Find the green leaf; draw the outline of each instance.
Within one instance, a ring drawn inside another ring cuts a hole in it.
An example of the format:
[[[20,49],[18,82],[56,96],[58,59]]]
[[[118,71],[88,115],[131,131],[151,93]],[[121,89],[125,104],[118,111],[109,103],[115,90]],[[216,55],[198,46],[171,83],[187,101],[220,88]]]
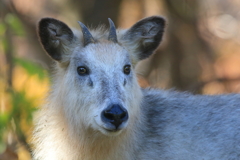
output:
[[[3,125],[4,127],[6,124],[10,119],[9,114],[7,113],[2,113],[4,112],[0,113],[0,129]]]
[[[47,72],[41,67],[30,61],[19,58],[14,58],[14,62],[16,65],[20,65],[22,67],[27,71],[29,75],[33,75],[37,74],[40,80],[41,79],[45,79],[43,78],[47,77]]]
[[[23,26],[21,22],[17,17],[17,16],[11,13],[8,13],[5,17],[5,22],[9,25],[11,29],[15,34],[19,36],[23,36],[25,35],[25,31]]]
[[[0,154],[4,152],[6,148],[6,144],[2,141],[0,141]]]
[[[0,22],[0,37],[3,37],[5,33],[6,29],[6,25],[4,23]]]

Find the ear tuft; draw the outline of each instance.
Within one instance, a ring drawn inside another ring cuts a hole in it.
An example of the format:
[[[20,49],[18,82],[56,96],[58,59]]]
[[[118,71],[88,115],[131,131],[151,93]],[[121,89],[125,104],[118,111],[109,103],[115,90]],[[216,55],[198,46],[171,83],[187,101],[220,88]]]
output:
[[[74,36],[72,30],[64,23],[58,20],[51,18],[44,18],[40,20],[38,27],[38,33],[41,43],[48,54],[49,56],[55,60],[60,61],[63,59],[64,55],[65,55],[70,53],[67,53],[68,49],[67,49],[71,43],[73,39]]]
[[[135,53],[130,53],[133,54],[138,54],[133,56],[137,58],[136,62],[137,61],[144,59],[150,56],[158,46],[160,43],[162,39],[163,34],[165,25],[165,20],[161,17],[156,16],[152,16],[141,20],[135,24],[124,34],[122,38],[124,43],[129,49]]]

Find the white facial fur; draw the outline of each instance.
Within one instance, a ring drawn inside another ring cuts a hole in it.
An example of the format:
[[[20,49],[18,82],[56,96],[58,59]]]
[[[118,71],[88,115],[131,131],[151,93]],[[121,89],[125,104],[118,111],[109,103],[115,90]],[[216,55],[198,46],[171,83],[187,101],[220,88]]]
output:
[[[69,123],[76,124],[73,126],[83,126],[89,129],[93,129],[95,131],[99,131],[106,135],[118,135],[128,125],[128,121],[131,121],[132,117],[132,113],[137,113],[134,109],[132,105],[135,95],[129,94],[130,93],[140,93],[131,91],[135,89],[139,89],[134,75],[133,68],[129,75],[124,74],[124,65],[131,65],[130,57],[126,49],[119,45],[111,42],[104,43],[103,41],[95,44],[90,44],[84,48],[76,47],[72,55],[69,66],[66,70],[66,75],[63,80],[67,84],[68,88],[62,92],[68,93],[65,98],[64,106],[69,106],[64,108]],[[129,116],[129,120],[123,123],[119,126],[118,131],[110,132],[113,126],[101,120],[101,112],[111,104],[119,104],[128,111]],[[80,66],[84,66],[89,70],[89,74],[85,75],[79,75],[76,69]],[[77,124],[79,123],[84,123],[81,125]]]

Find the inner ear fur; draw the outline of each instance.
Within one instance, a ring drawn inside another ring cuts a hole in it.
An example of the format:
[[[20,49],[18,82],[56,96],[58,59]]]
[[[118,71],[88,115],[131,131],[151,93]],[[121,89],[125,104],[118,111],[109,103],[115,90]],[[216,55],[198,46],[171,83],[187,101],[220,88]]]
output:
[[[163,34],[165,25],[165,19],[159,16],[153,16],[151,17],[145,18],[141,20],[134,24],[131,28],[127,30],[121,38],[122,42],[129,50],[133,60],[133,63],[137,63],[140,60],[142,60],[149,57],[159,45],[162,39]]]
[[[66,59],[70,53],[70,47],[72,42],[74,38],[74,35],[71,29],[64,23],[60,21],[53,18],[44,18],[40,20],[38,26],[38,33],[40,41],[43,47],[49,56],[53,59],[60,62],[66,61]]]

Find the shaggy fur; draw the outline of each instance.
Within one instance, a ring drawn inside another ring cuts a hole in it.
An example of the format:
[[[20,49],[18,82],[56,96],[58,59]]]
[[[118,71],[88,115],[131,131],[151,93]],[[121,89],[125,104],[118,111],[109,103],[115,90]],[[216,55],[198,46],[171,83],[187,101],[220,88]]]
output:
[[[56,61],[53,83],[45,105],[41,108],[35,121],[34,140],[34,159],[45,160],[158,160],[224,160],[228,159],[235,160],[240,159],[240,95],[236,94],[214,96],[192,95],[188,93],[181,93],[171,90],[167,91],[155,89],[141,89],[138,84],[134,69],[138,61],[150,56],[157,47],[161,41],[165,22],[161,17],[153,16],[141,20],[128,30],[117,30],[118,44],[108,40],[108,31],[100,29],[90,31],[96,42],[85,46],[81,32],[74,32],[63,22],[50,18],[42,19],[39,23],[39,36],[42,44],[48,55]],[[127,110],[129,117],[127,121],[122,123],[118,129],[112,129],[112,125],[102,121],[100,113],[111,104],[118,104]],[[81,75],[76,71],[79,66],[85,67],[89,72]],[[123,69],[127,65],[132,65],[130,74],[124,74]]]

